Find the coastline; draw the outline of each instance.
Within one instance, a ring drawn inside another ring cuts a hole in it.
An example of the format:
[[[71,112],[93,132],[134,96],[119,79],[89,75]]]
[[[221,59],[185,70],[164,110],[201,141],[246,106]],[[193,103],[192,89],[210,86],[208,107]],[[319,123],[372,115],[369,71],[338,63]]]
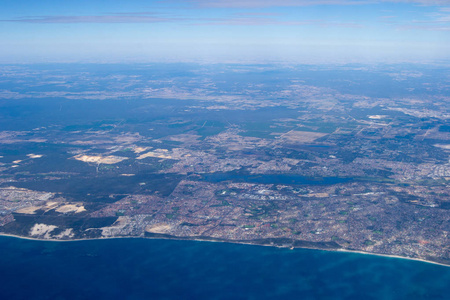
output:
[[[151,236],[136,237],[132,236],[92,238],[76,239],[66,240],[48,239],[34,238],[21,236],[10,234],[0,233],[0,236],[9,237],[28,240],[33,241],[56,242],[66,242],[89,241],[101,240],[120,239],[148,239],[171,240],[198,241],[196,242],[217,242],[224,243],[248,245],[270,247],[284,248],[289,249],[302,249],[317,250],[333,252],[338,252],[353,253],[365,255],[374,255],[376,256],[410,260],[422,262],[446,267],[450,267],[450,264],[446,264],[419,258],[413,258],[390,254],[386,254],[366,252],[362,251],[345,249],[336,249],[313,247],[294,247],[290,248],[285,246],[274,245],[268,244],[264,244],[248,241],[244,241],[222,240],[213,238],[209,239],[189,238],[177,237],[157,236],[159,237]]]

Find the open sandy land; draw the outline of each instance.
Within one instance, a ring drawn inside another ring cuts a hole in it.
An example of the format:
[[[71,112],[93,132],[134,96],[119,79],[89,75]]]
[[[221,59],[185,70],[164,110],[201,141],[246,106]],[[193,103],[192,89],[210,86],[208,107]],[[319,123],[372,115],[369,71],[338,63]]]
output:
[[[16,211],[17,213],[28,214],[35,214],[37,210],[41,210],[48,211],[55,208],[59,205],[59,202],[53,201],[48,201],[50,202],[46,202],[44,205],[36,206],[38,205],[32,206],[31,206],[19,209]]]
[[[68,212],[80,213],[86,211],[86,210],[83,205],[84,204],[78,203],[66,204],[55,201],[51,201],[47,202],[43,205],[36,205],[23,208],[19,209],[15,212],[25,214],[35,214],[37,210],[49,211],[50,210],[55,209],[55,211],[62,213],[70,213]]]
[[[201,137],[200,135],[190,134],[177,134],[179,135],[174,135],[167,138],[168,140],[180,142],[187,143],[191,142],[195,142]]]
[[[28,207],[27,207],[20,209],[16,211],[17,213],[26,214],[35,214],[37,210],[41,209],[43,207],[41,206],[30,206]]]
[[[149,225],[145,228],[145,231],[152,233],[161,233],[159,234],[169,233],[173,227],[174,226],[169,224],[163,223],[157,223],[159,224]]]
[[[152,147],[135,147],[133,150],[134,153],[138,154],[143,152],[151,148]]]
[[[36,224],[31,228],[30,232],[30,236],[36,237],[40,237],[44,239],[51,239],[72,238],[74,235],[73,230],[72,228],[68,228],[61,232],[57,235],[50,235],[52,231],[59,227],[54,225],[40,224]]]
[[[81,204],[77,203],[78,204],[67,204],[63,205],[56,209],[57,212],[64,213],[74,212],[75,213],[80,213],[86,211],[85,207]]]
[[[296,131],[292,130],[288,132],[281,136],[282,139],[288,142],[299,143],[309,143],[314,141],[317,139],[326,135],[328,134],[316,132],[301,131]]]
[[[123,157],[110,155],[111,156],[106,156],[96,155],[98,156],[84,155],[81,154],[73,157],[74,159],[89,163],[115,164],[127,159],[129,159],[127,157]]]
[[[48,239],[52,238],[51,237],[50,233],[55,229],[58,228],[57,226],[53,225],[39,224],[35,224],[31,229],[30,231],[30,235],[33,236],[43,236],[43,238]]]
[[[170,156],[167,149],[155,149],[154,151],[148,152],[141,155],[136,158],[139,159],[143,159],[148,157],[161,158],[166,159],[170,159],[173,157],[171,156]]]
[[[329,197],[329,194],[327,193],[308,193],[310,194],[302,195],[300,196],[303,197],[309,197],[324,198]]]

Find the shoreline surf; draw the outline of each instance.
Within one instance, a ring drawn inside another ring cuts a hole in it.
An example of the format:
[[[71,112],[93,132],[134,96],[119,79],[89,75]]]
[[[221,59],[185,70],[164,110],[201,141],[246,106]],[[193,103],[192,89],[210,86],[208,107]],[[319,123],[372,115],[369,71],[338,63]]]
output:
[[[54,242],[68,242],[91,241],[121,239],[142,239],[165,240],[193,241],[198,242],[213,242],[235,244],[249,245],[258,246],[279,248],[292,249],[290,250],[301,249],[317,250],[322,251],[333,252],[352,253],[364,255],[372,255],[381,257],[410,260],[411,261],[415,261],[447,267],[450,267],[450,264],[446,264],[419,258],[406,257],[392,254],[386,254],[367,252],[355,250],[343,249],[330,249],[315,247],[291,247],[276,245],[264,244],[248,241],[238,241],[214,239],[201,239],[193,237],[191,238],[159,236],[160,237],[140,236],[131,236],[95,238],[75,239],[67,240],[47,239],[26,237],[17,235],[0,233],[0,237],[9,237],[33,241]]]

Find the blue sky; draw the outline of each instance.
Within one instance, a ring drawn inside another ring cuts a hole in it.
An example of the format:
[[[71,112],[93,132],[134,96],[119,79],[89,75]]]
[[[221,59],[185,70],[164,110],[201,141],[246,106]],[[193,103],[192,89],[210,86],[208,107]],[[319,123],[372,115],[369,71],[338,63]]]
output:
[[[450,59],[450,0],[209,0],[161,0],[157,1],[129,0],[125,1],[85,0],[70,1],[52,0],[0,0],[0,62],[143,62],[166,61],[223,62],[296,62],[300,63],[401,62],[426,62],[446,60]]]

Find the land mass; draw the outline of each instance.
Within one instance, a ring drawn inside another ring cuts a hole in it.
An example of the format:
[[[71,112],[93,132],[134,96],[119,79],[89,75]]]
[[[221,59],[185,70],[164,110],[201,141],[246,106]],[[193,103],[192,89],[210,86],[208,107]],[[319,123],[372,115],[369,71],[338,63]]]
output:
[[[189,76],[153,73],[141,66],[130,67],[118,82],[99,66],[81,66],[81,75],[71,75],[78,86],[46,86],[46,76],[62,76],[59,69],[31,69],[28,76],[21,65],[0,76],[11,85],[11,93],[3,93],[0,102],[0,147],[0,233],[35,239],[66,241],[70,240],[127,237],[184,239],[241,243],[293,248],[299,247],[343,251],[352,251],[409,258],[450,265],[450,117],[447,79],[435,70],[424,77],[436,79],[432,83],[415,78],[394,84],[402,87],[391,96],[372,90],[357,75],[362,71],[336,67],[342,76],[364,90],[336,84],[336,77],[326,80],[320,68],[277,69],[277,81],[265,68],[249,66],[245,70],[230,65],[225,67],[184,66]],[[388,75],[392,66],[364,73],[369,77],[386,75],[383,80],[396,81]],[[259,81],[243,78],[240,72],[256,74]],[[23,80],[31,81],[29,91],[23,87]],[[101,91],[89,91],[91,85],[97,86]],[[114,89],[100,87],[102,81]]]

